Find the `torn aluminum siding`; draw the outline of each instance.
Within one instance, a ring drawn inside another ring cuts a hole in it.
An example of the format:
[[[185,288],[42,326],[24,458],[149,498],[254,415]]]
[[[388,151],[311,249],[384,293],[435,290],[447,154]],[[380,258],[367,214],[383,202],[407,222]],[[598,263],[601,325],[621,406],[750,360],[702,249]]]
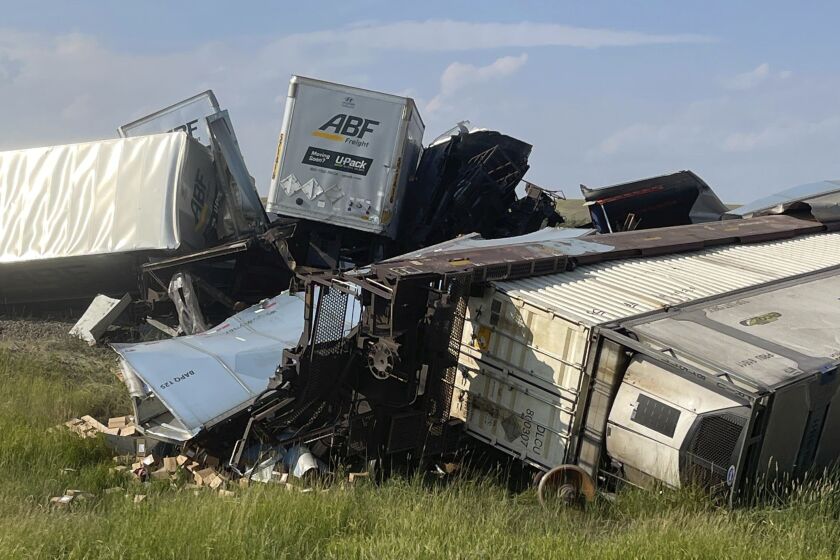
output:
[[[300,297],[282,294],[234,315],[220,325],[201,334],[139,344],[116,344],[112,346],[120,356],[126,382],[134,404],[137,423],[146,434],[167,441],[186,441],[216,422],[224,419],[249,404],[266,388],[268,379],[274,374],[284,349],[297,345],[304,325],[304,302]]]
[[[512,297],[551,311],[567,319],[587,325],[597,325],[661,309],[670,306],[698,300],[802,274],[840,265],[840,233],[829,233],[800,237],[776,242],[735,245],[682,254],[608,262],[583,266],[567,273],[494,283],[496,288]]]
[[[433,254],[440,254],[463,249],[492,248],[523,244],[555,242],[564,242],[569,239],[584,237],[594,234],[597,230],[589,228],[562,228],[546,227],[534,232],[517,236],[493,239],[484,239],[477,233],[471,233],[446,241],[387,259],[380,262],[395,262],[401,260],[414,259]]]

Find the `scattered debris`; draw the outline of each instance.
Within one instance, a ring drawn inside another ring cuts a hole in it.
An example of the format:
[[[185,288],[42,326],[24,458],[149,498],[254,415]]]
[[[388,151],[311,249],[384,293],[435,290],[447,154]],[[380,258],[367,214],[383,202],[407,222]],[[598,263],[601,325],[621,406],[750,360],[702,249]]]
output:
[[[101,294],[96,296],[91,304],[79,320],[70,331],[70,335],[80,338],[92,346],[97,344],[99,340],[111,324],[128,308],[132,300],[130,294],[126,294],[120,299],[115,299]]]
[[[581,185],[581,191],[589,208],[593,224],[601,234],[718,221],[728,210],[706,183],[692,171],[681,171],[673,174],[649,178],[613,186],[594,189]]]
[[[815,220],[827,224],[834,224],[840,221],[840,181],[820,181],[790,188],[770,196],[759,199],[729,212],[727,218],[750,217],[779,214],[786,214]]]
[[[417,170],[417,178],[412,190],[407,194],[406,206],[416,210],[405,216],[402,225],[403,249],[412,250],[452,239],[462,234],[476,232],[486,239],[526,234],[542,227],[545,221],[550,227],[562,223],[563,219],[555,212],[553,194],[529,183],[524,200],[517,197],[516,189],[528,169],[529,144],[498,132],[481,130],[471,132],[465,129],[460,129],[448,139],[439,141],[424,151]]]
[[[67,489],[64,495],[50,498],[51,505],[62,508],[70,506],[72,503],[89,500],[95,498],[94,494],[75,489]]]
[[[118,140],[0,153],[0,164],[14,172],[0,178],[8,220],[0,223],[0,301],[8,303],[96,298],[71,333],[95,345],[119,317],[152,332],[157,341],[113,344],[135,413],[101,422],[87,415],[64,424],[83,439],[102,436],[117,455],[111,473],[228,498],[253,483],[280,484],[291,491],[312,492],[312,479],[334,479],[348,471],[347,484],[382,478],[394,469],[431,465],[438,476],[456,475],[462,466],[451,458],[469,448],[508,454],[537,476],[540,501],[586,502],[623,484],[680,486],[699,483],[735,502],[760,478],[808,476],[839,460],[833,433],[840,426],[836,306],[832,305],[840,266],[839,181],[808,185],[730,213],[705,182],[690,170],[598,189],[581,186],[594,227],[567,231],[556,208],[561,194],[523,182],[532,145],[501,133],[460,124],[422,149],[424,126],[413,100],[294,76],[272,176],[268,218],[239,151],[230,118],[209,90],[122,127]],[[59,508],[93,496],[70,489],[49,501]],[[52,206],[35,174],[49,176],[63,206]],[[55,155],[55,168],[40,169],[44,154]],[[104,178],[95,171],[106,163],[117,171]],[[47,228],[34,216],[50,216]]]
[[[198,335],[139,344],[117,344],[113,346],[121,358],[122,368],[135,408],[135,416],[144,434],[169,442],[184,442],[238,410],[249,405],[265,389],[281,358],[284,347],[296,344],[303,327],[304,302],[299,296],[285,294],[265,301],[229,318],[217,327]]]

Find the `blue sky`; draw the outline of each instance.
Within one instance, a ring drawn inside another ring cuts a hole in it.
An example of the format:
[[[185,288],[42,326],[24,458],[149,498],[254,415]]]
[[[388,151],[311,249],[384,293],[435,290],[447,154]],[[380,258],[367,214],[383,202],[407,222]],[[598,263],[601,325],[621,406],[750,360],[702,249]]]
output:
[[[840,176],[840,56],[840,38],[836,30],[840,7],[837,3],[718,2],[689,3],[649,2],[426,1],[419,3],[371,1],[320,2],[53,2],[0,0],[0,150],[111,137],[118,125],[209,87],[231,114],[246,160],[262,192],[266,192],[289,76],[294,73],[415,97],[425,121],[427,142],[460,120],[512,134],[534,145],[528,179],[578,197],[578,183],[598,186],[684,169],[696,170],[726,201],[743,202],[797,184]]]

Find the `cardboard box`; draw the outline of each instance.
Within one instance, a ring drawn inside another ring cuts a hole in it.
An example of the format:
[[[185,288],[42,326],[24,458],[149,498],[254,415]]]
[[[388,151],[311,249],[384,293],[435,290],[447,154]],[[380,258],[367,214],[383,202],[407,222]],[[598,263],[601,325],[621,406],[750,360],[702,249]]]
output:
[[[81,416],[81,420],[85,421],[89,426],[99,432],[104,432],[107,427],[98,421],[90,415]]]
[[[172,474],[165,468],[161,468],[154,471],[150,474],[151,478],[157,480],[168,480]]]
[[[131,425],[129,426],[122,427],[118,429],[120,436],[127,437],[133,437],[139,435],[140,433],[136,426]]]
[[[370,476],[370,472],[359,472],[355,473],[349,473],[349,481],[352,485],[352,483],[356,483],[362,480],[369,480]]]
[[[110,418],[108,421],[108,428],[122,428],[127,426],[133,423],[133,418],[130,416],[119,416],[121,417]]]
[[[193,471],[193,476],[196,483],[200,486],[204,485],[208,485],[217,477],[217,473],[212,467],[208,467],[200,470]]]
[[[179,467],[176,457],[163,457],[163,469],[170,473],[176,473]]]

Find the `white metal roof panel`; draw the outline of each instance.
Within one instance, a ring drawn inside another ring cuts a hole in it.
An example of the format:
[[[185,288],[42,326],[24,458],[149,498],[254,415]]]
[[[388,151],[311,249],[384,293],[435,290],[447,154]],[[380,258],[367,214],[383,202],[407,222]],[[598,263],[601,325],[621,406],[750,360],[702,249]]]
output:
[[[556,313],[564,318],[587,325],[596,325],[714,296],[840,265],[840,233],[827,233],[765,243],[727,246],[680,254],[608,262],[580,267],[571,272],[496,283],[497,288],[511,296]]]

